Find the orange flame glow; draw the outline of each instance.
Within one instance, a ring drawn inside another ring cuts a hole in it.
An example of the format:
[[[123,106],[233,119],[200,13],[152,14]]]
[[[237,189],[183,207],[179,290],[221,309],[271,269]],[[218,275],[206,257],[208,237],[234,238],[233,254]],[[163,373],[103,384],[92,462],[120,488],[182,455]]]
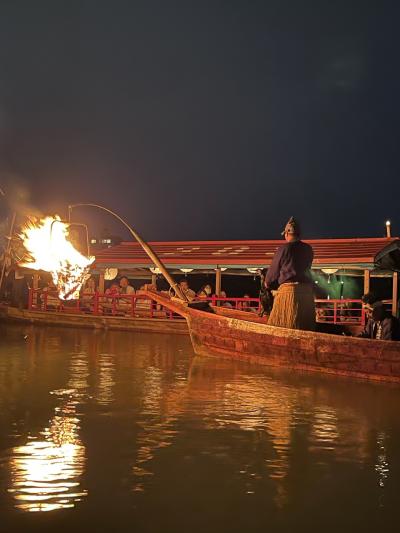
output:
[[[79,252],[68,239],[68,224],[64,223],[56,214],[55,218],[50,216],[36,221],[31,221],[23,228],[20,236],[27,251],[27,258],[20,266],[36,270],[41,270],[51,273],[53,281],[57,288],[59,297],[64,300],[73,299],[89,276],[90,265],[94,262],[95,257],[86,257]]]

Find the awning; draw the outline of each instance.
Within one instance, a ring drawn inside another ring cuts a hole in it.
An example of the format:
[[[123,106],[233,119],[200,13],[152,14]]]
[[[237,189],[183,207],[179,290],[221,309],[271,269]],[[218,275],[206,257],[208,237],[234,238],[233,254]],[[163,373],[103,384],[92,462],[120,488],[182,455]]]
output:
[[[275,251],[284,241],[205,241],[153,242],[149,243],[169,270],[185,268],[210,270],[220,267],[230,269],[262,268],[270,265]],[[396,239],[380,238],[354,238],[352,239],[329,239],[305,240],[314,248],[314,257],[313,268],[364,269],[374,270],[375,265],[375,257],[390,244],[400,241]],[[120,269],[133,269],[148,268],[154,265],[139,245],[134,242],[123,242],[116,246],[100,251],[96,254],[95,268],[100,269],[114,267]]]
[[[375,257],[375,266],[380,269],[400,272],[400,240],[395,240],[383,248]]]

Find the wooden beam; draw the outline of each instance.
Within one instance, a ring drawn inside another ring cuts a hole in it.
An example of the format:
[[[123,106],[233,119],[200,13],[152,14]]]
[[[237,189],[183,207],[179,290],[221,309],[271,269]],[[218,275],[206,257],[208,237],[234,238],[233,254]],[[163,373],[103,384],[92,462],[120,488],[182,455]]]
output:
[[[368,270],[364,270],[364,294],[366,294],[370,292],[370,271]]]
[[[392,312],[394,316],[397,316],[398,314],[398,273],[394,271],[393,275],[392,296]]]
[[[216,277],[215,294],[218,296],[220,296],[222,284],[222,277],[221,270],[220,268],[216,268]]]

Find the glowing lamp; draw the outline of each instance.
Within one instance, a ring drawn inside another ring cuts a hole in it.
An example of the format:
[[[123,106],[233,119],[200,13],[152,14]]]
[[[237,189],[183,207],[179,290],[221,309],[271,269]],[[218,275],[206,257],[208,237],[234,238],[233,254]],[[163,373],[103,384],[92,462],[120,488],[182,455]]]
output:
[[[332,275],[338,272],[339,269],[337,268],[322,268],[321,270],[324,274],[331,275]]]
[[[186,274],[191,272],[194,270],[191,268],[181,268],[180,271]]]
[[[150,272],[151,270],[152,274],[160,274],[161,272],[161,270],[157,267],[150,267]]]
[[[109,281],[113,280],[117,277],[118,273],[118,269],[116,268],[106,268],[104,274],[104,279]]]

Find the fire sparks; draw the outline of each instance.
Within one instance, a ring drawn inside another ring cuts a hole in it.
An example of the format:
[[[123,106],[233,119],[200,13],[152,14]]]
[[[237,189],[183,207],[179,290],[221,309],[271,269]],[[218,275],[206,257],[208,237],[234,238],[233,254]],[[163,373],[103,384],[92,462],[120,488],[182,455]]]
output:
[[[23,228],[20,236],[27,251],[26,259],[21,266],[36,270],[41,270],[51,273],[53,281],[57,289],[59,297],[64,300],[73,299],[80,290],[84,282],[89,276],[89,269],[95,258],[91,257],[86,257],[79,252],[68,239],[68,224],[62,222],[58,216],[53,217],[49,216],[40,220],[30,222]]]

